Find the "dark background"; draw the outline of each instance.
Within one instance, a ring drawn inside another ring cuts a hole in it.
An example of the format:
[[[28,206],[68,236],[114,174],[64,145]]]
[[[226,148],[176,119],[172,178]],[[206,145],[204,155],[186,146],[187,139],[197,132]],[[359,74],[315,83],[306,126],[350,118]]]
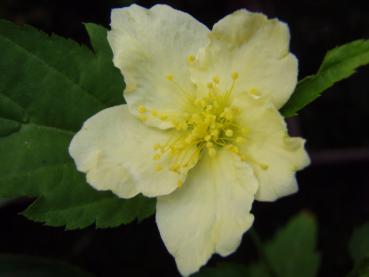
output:
[[[363,68],[355,75],[330,89],[317,101],[301,112],[299,117],[290,121],[291,133],[305,137],[308,142],[307,147],[312,159],[312,165],[299,174],[300,193],[281,199],[274,203],[255,203],[253,211],[256,217],[255,226],[263,239],[267,239],[293,215],[302,210],[307,210],[314,214],[319,223],[318,249],[322,256],[319,276],[345,276],[352,266],[347,250],[347,242],[354,228],[369,220],[369,68]],[[100,230],[90,229],[64,232],[62,228],[52,228],[28,221],[18,214],[30,201],[18,199],[0,207],[0,253],[27,254],[37,256],[52,257],[72,263],[100,276],[178,276],[174,261],[167,252],[160,238],[153,217],[140,224],[133,223],[119,228]],[[236,9],[243,8],[264,13],[271,17],[277,17],[289,24],[291,31],[291,51],[296,54],[300,62],[300,78],[316,71],[326,51],[338,45],[360,38],[369,38],[369,1],[297,0],[226,0],[222,1],[179,0],[160,2],[188,12],[210,27],[218,20]],[[134,1],[82,1],[0,0],[0,17],[19,23],[28,23],[47,32],[69,37],[83,43],[89,42],[81,22],[93,22],[108,26],[111,8],[128,5]],[[225,259],[213,257],[209,264],[213,265],[220,261],[230,261],[245,263],[256,259],[256,250],[246,234],[243,241],[236,253]],[[136,1],[147,8],[157,1]]]

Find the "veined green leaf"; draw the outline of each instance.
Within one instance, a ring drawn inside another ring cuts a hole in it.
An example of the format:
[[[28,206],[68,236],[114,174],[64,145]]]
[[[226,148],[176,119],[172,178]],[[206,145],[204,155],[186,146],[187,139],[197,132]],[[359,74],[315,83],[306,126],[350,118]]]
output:
[[[290,220],[288,224],[278,231],[270,242],[266,243],[264,247],[265,254],[269,262],[271,267],[276,274],[281,277],[292,277],[296,276],[305,277],[312,277],[316,276],[319,267],[320,257],[316,252],[317,226],[315,218],[311,214],[303,212]]]
[[[357,40],[338,47],[328,51],[317,73],[314,75],[309,76],[300,81],[291,97],[281,110],[281,113],[286,117],[294,116],[301,109],[316,99],[326,90],[337,82],[349,77],[355,72],[358,67],[369,64],[369,40]]]
[[[97,227],[111,227],[130,222],[137,218],[142,219],[153,214],[155,207],[155,200],[139,196],[129,200],[120,199],[109,192],[97,192],[86,183],[85,176],[77,171],[68,153],[68,146],[75,132],[79,130],[86,119],[105,108],[123,103],[123,93],[124,83],[120,73],[112,64],[112,54],[106,38],[106,29],[93,24],[86,24],[95,52],[72,41],[54,35],[49,36],[29,26],[19,26],[6,21],[0,21],[0,154],[0,197],[32,196],[38,199],[23,212],[27,218],[54,226],[64,226],[68,229],[82,228],[95,223]]]

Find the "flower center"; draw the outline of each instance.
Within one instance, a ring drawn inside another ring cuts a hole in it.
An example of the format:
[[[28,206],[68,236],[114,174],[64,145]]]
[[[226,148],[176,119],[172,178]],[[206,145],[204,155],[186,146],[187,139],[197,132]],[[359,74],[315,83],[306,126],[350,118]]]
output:
[[[215,157],[218,149],[222,147],[226,147],[233,152],[238,153],[238,148],[232,143],[236,142],[240,143],[244,140],[243,136],[246,130],[238,125],[235,120],[240,112],[238,108],[231,105],[229,97],[231,92],[219,94],[215,86],[209,85],[209,91],[206,96],[193,99],[188,110],[189,112],[185,114],[183,119],[175,124],[176,129],[182,134],[176,143],[173,144],[175,149],[180,149],[184,146],[188,148],[195,147],[202,151],[206,151],[210,157]]]
[[[207,84],[207,91],[200,96],[191,96],[187,93],[187,107],[184,112],[180,116],[174,117],[168,116],[164,113],[153,111],[149,111],[145,106],[139,106],[138,111],[143,115],[150,114],[164,121],[171,121],[177,131],[171,139],[163,144],[158,144],[154,145],[155,153],[152,158],[157,161],[156,170],[159,171],[163,169],[162,162],[165,155],[170,160],[170,170],[179,173],[186,172],[196,164],[201,155],[207,154],[212,158],[216,157],[218,150],[223,147],[229,151],[237,155],[243,160],[247,159],[240,151],[238,145],[242,143],[247,139],[248,129],[237,124],[237,118],[240,113],[240,109],[233,105],[231,101],[231,96],[239,73],[233,73],[231,76],[231,84],[225,91],[221,91],[218,87],[220,80],[217,76],[213,77],[212,81]],[[171,74],[166,76],[167,81],[176,82]]]

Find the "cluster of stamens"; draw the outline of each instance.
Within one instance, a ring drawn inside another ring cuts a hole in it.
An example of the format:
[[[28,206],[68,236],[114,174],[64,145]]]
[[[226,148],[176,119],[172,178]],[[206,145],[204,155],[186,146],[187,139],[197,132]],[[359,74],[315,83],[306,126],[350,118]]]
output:
[[[231,76],[232,81],[229,87],[226,91],[222,91],[218,88],[220,81],[219,76],[214,76],[211,81],[207,85],[207,92],[200,97],[186,93],[187,108],[186,111],[178,116],[169,115],[155,110],[151,110],[142,105],[138,106],[138,111],[142,120],[146,120],[150,116],[163,121],[169,121],[177,131],[175,135],[170,140],[163,144],[155,144],[153,159],[158,162],[155,166],[156,171],[160,171],[164,168],[161,162],[165,155],[170,161],[170,170],[179,174],[195,165],[201,155],[206,153],[212,158],[216,157],[218,150],[223,147],[238,156],[243,162],[250,159],[241,153],[239,146],[246,140],[249,130],[237,124],[237,118],[241,111],[231,103],[231,95],[238,77],[238,73],[234,72]],[[171,82],[175,82],[173,75],[167,75],[166,79]],[[180,187],[182,183],[181,179],[178,184]],[[174,84],[178,87],[178,83]]]

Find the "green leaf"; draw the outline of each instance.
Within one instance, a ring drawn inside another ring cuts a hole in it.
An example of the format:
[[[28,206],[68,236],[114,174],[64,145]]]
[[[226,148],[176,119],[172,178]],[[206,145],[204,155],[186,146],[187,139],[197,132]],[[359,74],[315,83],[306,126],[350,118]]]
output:
[[[111,227],[130,222],[137,218],[140,220],[153,214],[155,209],[155,200],[139,196],[129,200],[120,199],[111,193],[94,191],[85,181],[85,176],[77,171],[73,162],[68,153],[68,146],[75,132],[79,130],[86,119],[105,108],[123,103],[122,94],[124,83],[120,73],[112,64],[112,54],[107,41],[105,29],[93,24],[86,24],[95,52],[72,41],[54,35],[49,36],[29,26],[19,26],[1,19],[0,24],[0,130],[0,197],[9,197],[32,196],[38,199],[23,212],[27,218],[54,226],[64,226],[68,229],[83,228],[95,223],[98,228]]]
[[[367,257],[368,259],[369,257],[369,223],[366,223],[354,231],[349,244],[349,251],[352,258],[356,263]]]
[[[319,267],[320,257],[315,251],[316,246],[317,226],[315,218],[310,213],[302,213],[290,220],[288,224],[280,230],[279,230],[271,241],[265,244],[264,249],[266,257],[268,260],[271,267],[278,277],[293,277],[297,276],[302,277],[311,277],[316,276]]]
[[[369,277],[369,257],[365,257],[356,263],[353,270],[348,274],[348,277]]]
[[[64,277],[66,276],[71,277],[92,277],[93,275],[78,268],[74,266],[62,262],[49,259],[27,256],[5,255],[0,255],[0,276],[17,277]]]
[[[318,71],[315,75],[309,76],[300,81],[297,86],[295,91],[289,100],[281,110],[281,113],[286,117],[294,116],[301,109],[316,99],[326,90],[337,82],[351,76],[360,66],[367,65],[369,62],[369,40],[357,40],[338,47],[328,51]]]

